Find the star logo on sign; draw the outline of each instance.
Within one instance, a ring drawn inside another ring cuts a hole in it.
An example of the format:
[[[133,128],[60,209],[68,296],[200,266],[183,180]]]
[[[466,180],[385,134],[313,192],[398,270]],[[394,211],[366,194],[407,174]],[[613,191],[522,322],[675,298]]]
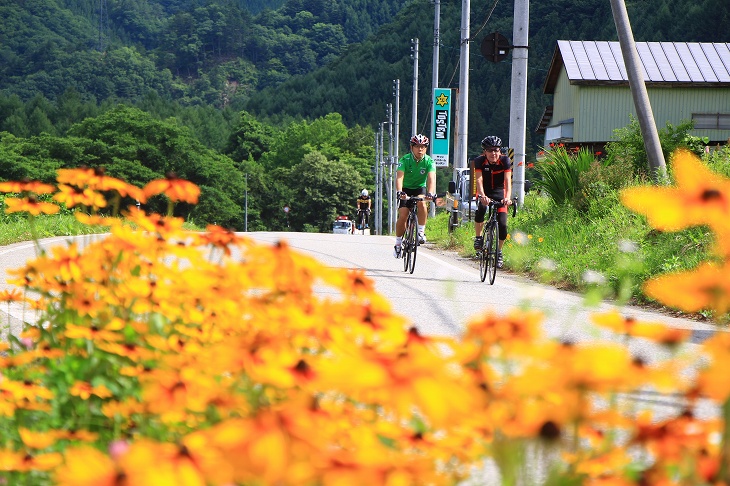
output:
[[[436,103],[442,107],[446,105],[448,102],[448,97],[443,93],[441,93],[437,99]]]

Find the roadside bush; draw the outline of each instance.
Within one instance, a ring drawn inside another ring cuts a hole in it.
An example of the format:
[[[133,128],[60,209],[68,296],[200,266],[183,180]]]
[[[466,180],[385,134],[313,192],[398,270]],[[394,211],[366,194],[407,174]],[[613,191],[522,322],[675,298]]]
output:
[[[599,161],[593,161],[588,169],[580,173],[578,179],[578,189],[575,193],[571,201],[572,205],[578,210],[585,213],[589,208],[592,202],[608,196],[622,187],[627,183],[626,172],[626,168],[616,164],[605,165]]]
[[[617,163],[624,166],[633,167],[633,175],[644,177],[650,177],[648,159],[640,126],[638,120],[630,114],[630,122],[627,126],[614,130],[614,141],[609,142],[606,146],[607,155]],[[700,138],[689,134],[695,125],[690,119],[675,126],[668,122],[664,128],[658,130],[658,135],[666,165],[671,165],[672,154],[679,148],[686,148],[699,157],[703,154],[705,146],[710,140],[706,138]]]
[[[536,164],[536,169],[541,178],[533,183],[535,187],[544,191],[558,204],[570,202],[579,190],[579,177],[582,172],[586,171],[595,160],[595,156],[589,150],[581,148],[576,154],[571,154],[563,147],[559,146],[547,151],[545,159]]]

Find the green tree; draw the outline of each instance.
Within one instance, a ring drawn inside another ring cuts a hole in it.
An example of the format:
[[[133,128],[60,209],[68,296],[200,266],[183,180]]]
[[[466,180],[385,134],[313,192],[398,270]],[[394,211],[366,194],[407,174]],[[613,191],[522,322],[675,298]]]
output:
[[[259,161],[264,153],[268,151],[271,146],[274,135],[274,130],[271,126],[265,125],[257,120],[249,113],[242,111],[239,116],[239,120],[230,135],[224,152],[235,161],[246,161],[248,160]]]
[[[315,150],[304,156],[303,160],[289,171],[288,182],[293,198],[290,202],[290,221],[292,229],[300,231],[308,227],[314,228],[320,232],[329,232],[333,221],[338,214],[351,214],[353,203],[352,198],[362,187],[363,183],[361,177],[353,168],[342,162],[327,160],[325,156]]]

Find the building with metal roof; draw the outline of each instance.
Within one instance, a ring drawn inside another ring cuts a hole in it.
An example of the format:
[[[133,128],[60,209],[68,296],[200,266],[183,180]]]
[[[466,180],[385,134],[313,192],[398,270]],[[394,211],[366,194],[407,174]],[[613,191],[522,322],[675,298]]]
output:
[[[553,104],[547,107],[535,132],[544,134],[544,146],[554,143],[563,143],[569,146],[584,146],[598,150],[613,139],[614,130],[629,125],[631,115],[636,116],[620,45],[617,41],[577,41],[559,40],[543,88],[544,94],[553,94]],[[730,136],[730,43],[642,42],[636,42],[637,51],[643,67],[643,74],[657,129],[662,129],[669,123],[675,126],[688,120],[694,120],[694,128],[689,134],[709,138],[711,144],[726,144]]]

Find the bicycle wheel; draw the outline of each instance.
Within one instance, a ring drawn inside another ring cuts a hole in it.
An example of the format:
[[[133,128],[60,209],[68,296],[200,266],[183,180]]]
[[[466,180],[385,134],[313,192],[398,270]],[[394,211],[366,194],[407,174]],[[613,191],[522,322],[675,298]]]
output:
[[[482,232],[482,246],[477,252],[479,260],[480,270],[480,277],[482,282],[484,282],[486,278],[488,271],[488,253],[487,236],[487,232],[488,224],[484,224]]]
[[[486,241],[484,243],[485,247],[485,251],[487,254],[487,272],[489,276],[489,282],[492,286],[496,278],[498,246],[497,231],[497,226],[496,221],[490,221],[488,225]]]
[[[413,214],[412,228],[411,237],[411,254],[409,260],[409,273],[414,273],[417,251],[419,245],[419,241],[417,227],[417,221],[416,217],[414,213]]]
[[[408,271],[409,267],[411,254],[410,239],[410,233],[412,232],[411,223],[410,213],[406,221],[406,226],[404,234],[402,240],[402,251],[403,267],[404,271]]]
[[[361,210],[359,213],[358,222],[360,226],[361,234],[364,235],[365,233],[365,212]]]

